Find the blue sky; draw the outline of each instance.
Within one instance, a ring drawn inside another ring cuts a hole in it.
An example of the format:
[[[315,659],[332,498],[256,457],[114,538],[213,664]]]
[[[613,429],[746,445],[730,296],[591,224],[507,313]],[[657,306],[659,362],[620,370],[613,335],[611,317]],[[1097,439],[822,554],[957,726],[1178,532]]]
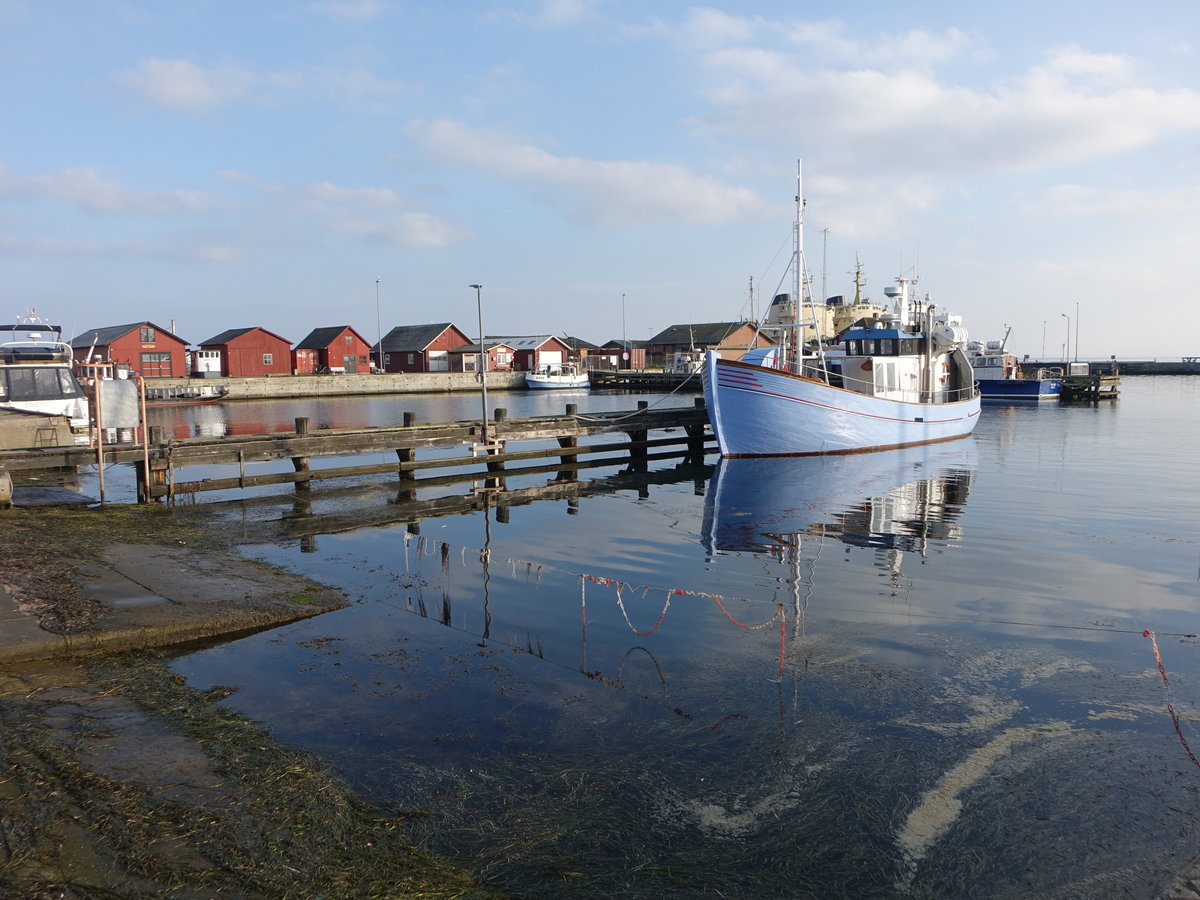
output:
[[[0,261],[10,320],[32,306],[70,331],[150,319],[195,344],[227,328],[261,325],[295,342],[315,327],[349,323],[374,341],[378,306],[384,331],[397,324],[452,320],[475,333],[475,283],[483,283],[484,330],[491,334],[568,333],[593,341],[646,337],[674,323],[723,321],[749,315],[748,286],[754,278],[757,311],[779,287],[790,248],[797,160],[803,159],[807,257],[815,294],[848,293],[857,256],[874,298],[899,274],[920,275],[919,289],[963,318],[973,338],[998,338],[1009,325],[1017,354],[1061,357],[1068,329],[1081,357],[1169,358],[1200,354],[1200,90],[1200,3],[854,3],[744,2],[711,6],[598,0],[426,3],[386,0],[105,2],[0,0]]]

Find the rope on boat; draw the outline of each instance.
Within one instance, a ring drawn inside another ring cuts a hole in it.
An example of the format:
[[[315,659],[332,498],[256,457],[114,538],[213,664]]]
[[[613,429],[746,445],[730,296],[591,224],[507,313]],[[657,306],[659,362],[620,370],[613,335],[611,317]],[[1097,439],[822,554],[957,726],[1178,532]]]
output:
[[[1143,636],[1151,640],[1154,654],[1161,677],[1168,696],[1167,710],[1172,720],[1174,728],[1185,751],[1193,764],[1200,768],[1200,761],[1190,747],[1182,731],[1180,720],[1171,701],[1173,693],[1157,643],[1155,632],[1148,629],[1143,631]]]

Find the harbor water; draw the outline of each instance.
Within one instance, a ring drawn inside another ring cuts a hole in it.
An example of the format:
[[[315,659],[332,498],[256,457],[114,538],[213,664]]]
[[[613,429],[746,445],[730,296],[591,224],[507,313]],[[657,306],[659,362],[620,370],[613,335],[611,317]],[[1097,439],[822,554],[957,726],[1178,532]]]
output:
[[[179,656],[172,665],[193,687],[230,686],[227,704],[325,761],[385,816],[403,819],[414,843],[466,866],[494,886],[521,897],[1155,897],[1200,855],[1200,516],[1195,501],[1195,423],[1200,417],[1200,378],[1129,377],[1117,402],[1090,406],[986,405],[974,437],[927,448],[830,458],[651,463],[649,471],[583,470],[579,491],[471,514],[389,522],[397,485],[379,479],[316,487],[302,509],[287,492],[223,499],[191,510],[244,536],[246,554],[343,588],[353,602],[346,610]],[[288,428],[296,415],[329,425],[395,424],[409,410],[424,422],[474,417],[478,396],[212,404],[156,411],[177,435]],[[637,399],[691,406],[693,396],[513,395],[490,398],[513,415],[632,408]]]

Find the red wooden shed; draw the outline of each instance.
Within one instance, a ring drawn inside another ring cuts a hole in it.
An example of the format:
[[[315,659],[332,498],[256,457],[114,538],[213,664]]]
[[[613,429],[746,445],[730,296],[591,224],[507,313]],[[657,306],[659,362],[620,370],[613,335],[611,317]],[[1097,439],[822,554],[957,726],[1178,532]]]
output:
[[[370,372],[379,362],[372,354],[372,346],[351,325],[316,328],[293,348],[293,371],[297,374],[308,374],[325,371],[331,372],[360,373]]]
[[[450,370],[449,352],[470,343],[471,339],[452,322],[422,325],[397,326],[384,335],[381,341],[385,372],[445,372]],[[377,356],[379,344],[371,351]]]
[[[181,377],[187,375],[186,348],[188,343],[171,332],[147,321],[138,323],[98,328],[83,332],[70,342],[76,359],[82,361],[104,362],[123,363],[147,377]]]
[[[261,327],[252,327],[227,330],[199,344],[200,351],[217,351],[220,355],[220,371],[223,376],[246,377],[280,374],[291,374],[291,341]]]

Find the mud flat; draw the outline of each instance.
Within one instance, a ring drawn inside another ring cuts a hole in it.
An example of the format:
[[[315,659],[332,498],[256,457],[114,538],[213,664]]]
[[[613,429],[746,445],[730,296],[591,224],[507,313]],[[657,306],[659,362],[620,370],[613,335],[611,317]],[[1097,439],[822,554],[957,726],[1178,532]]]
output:
[[[240,558],[214,534],[183,522],[169,510],[125,509],[17,509],[0,511],[7,545],[0,572],[0,897],[491,897],[500,896],[448,864],[430,857],[405,843],[405,821],[420,810],[385,816],[362,802],[317,759],[279,744],[254,723],[216,703],[233,689],[220,685],[190,686],[167,669],[163,647],[270,627],[345,606],[344,597],[328,587]]]

